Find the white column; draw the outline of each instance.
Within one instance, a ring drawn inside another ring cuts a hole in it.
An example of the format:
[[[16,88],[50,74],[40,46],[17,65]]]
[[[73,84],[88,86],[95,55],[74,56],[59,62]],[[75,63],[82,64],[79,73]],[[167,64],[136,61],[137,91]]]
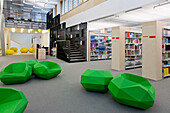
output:
[[[0,19],[0,34],[1,44],[2,52],[2,56],[5,56],[5,46],[4,33],[4,28],[3,15],[3,10],[4,0],[1,0],[1,6]]]

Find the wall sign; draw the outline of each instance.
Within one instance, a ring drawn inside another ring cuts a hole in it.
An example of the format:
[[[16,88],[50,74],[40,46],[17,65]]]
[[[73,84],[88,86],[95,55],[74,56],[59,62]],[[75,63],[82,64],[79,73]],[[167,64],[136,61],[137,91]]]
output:
[[[156,36],[149,36],[149,38],[156,38]]]
[[[150,36],[143,36],[143,38],[148,38]]]
[[[116,39],[119,39],[119,37],[116,37]]]

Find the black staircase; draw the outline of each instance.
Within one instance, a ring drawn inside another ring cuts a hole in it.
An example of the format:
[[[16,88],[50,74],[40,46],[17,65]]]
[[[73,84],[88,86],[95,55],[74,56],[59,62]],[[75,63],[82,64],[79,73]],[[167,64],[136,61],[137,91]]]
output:
[[[78,50],[76,46],[73,44],[71,44],[70,47],[70,62],[81,62],[86,61],[85,57],[83,55],[80,50]]]
[[[85,57],[83,55],[80,50],[78,50],[76,46],[74,44],[70,43],[72,41],[68,40],[59,40],[61,41],[57,41],[57,58],[58,58],[70,63],[77,62],[81,62],[86,61]]]

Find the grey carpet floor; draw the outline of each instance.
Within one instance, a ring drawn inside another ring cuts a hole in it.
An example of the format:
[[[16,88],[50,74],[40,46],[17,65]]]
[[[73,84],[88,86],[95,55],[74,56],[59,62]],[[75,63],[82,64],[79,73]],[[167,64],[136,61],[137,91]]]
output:
[[[155,82],[156,81],[151,81],[156,90],[156,96],[155,103],[153,107],[147,110],[142,110],[130,107],[116,103],[111,96],[109,92],[104,94],[100,93],[90,92],[85,91],[80,84],[80,77],[83,72],[87,69],[108,70],[112,71],[113,75],[115,76],[121,73],[131,73],[141,75],[142,71],[141,69],[136,69],[119,72],[117,71],[111,70],[111,65],[111,60],[101,61],[88,62],[78,63],[72,63],[70,64],[52,57],[48,56],[47,60],[53,61],[58,63],[61,65],[62,69],[61,75],[57,77],[50,80],[45,80],[39,79],[33,76],[29,81],[23,84],[8,85],[4,85],[0,82],[0,87],[4,87],[15,88],[24,92],[25,95],[29,101],[29,103],[24,113],[170,113],[170,78]],[[34,56],[0,56],[0,69],[1,69],[10,63],[26,60],[34,60]]]

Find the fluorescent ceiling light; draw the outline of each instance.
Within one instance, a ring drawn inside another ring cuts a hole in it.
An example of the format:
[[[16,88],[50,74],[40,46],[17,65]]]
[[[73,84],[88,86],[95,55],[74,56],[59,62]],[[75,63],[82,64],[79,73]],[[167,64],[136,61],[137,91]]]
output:
[[[49,1],[48,4],[54,4],[55,5],[59,3],[57,2]]]
[[[46,0],[42,1],[43,0],[36,0],[37,3],[43,3],[50,4],[54,4],[54,5],[58,4],[58,2]]]
[[[24,9],[21,11],[30,12],[30,10],[26,10]]]
[[[13,5],[24,6],[24,4],[12,3]]]
[[[38,9],[42,9],[42,7],[36,6],[34,5],[33,7]]]
[[[48,0],[35,0],[35,3],[48,3]]]
[[[33,3],[25,2],[25,0],[23,0],[23,3],[29,5],[33,5]]]

